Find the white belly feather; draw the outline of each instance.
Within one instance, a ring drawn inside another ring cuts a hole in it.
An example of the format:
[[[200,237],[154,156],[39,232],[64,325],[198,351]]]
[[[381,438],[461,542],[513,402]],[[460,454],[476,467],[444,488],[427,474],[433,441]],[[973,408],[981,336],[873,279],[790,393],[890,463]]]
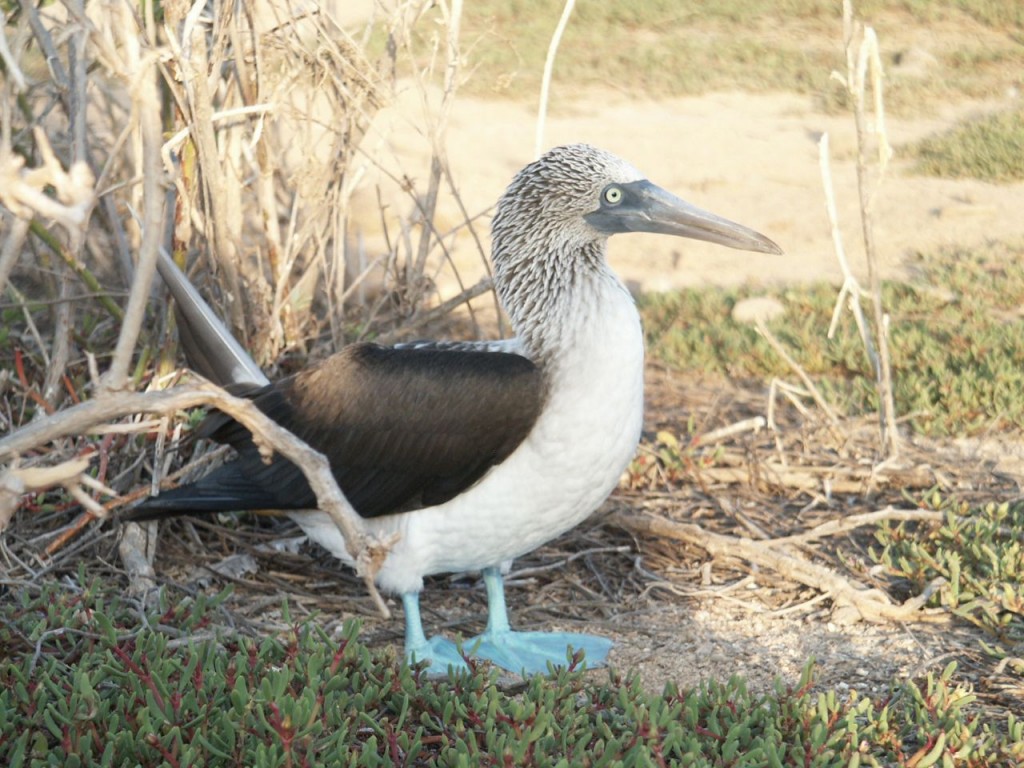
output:
[[[470,489],[440,506],[367,520],[370,529],[384,535],[398,532],[400,536],[379,572],[377,582],[385,590],[402,593],[421,590],[423,576],[441,572],[456,572],[494,566],[527,553],[578,524],[592,513],[612,491],[636,449],[642,425],[643,399],[643,337],[635,305],[623,286],[612,278],[603,283],[584,305],[567,309],[568,326],[559,329],[568,343],[552,369],[549,394],[543,411],[525,441],[501,464],[496,466]],[[299,512],[290,514],[309,536],[345,562],[350,562],[340,532],[323,512]]]

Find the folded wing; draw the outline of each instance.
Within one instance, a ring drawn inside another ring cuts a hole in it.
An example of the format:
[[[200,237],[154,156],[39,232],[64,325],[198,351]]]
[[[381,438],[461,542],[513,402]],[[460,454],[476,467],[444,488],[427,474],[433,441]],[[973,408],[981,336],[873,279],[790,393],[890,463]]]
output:
[[[527,358],[511,353],[417,348],[390,348],[372,344],[354,344],[309,370],[256,390],[248,396],[265,413],[325,455],[342,490],[360,515],[371,517],[444,503],[478,481],[488,470],[508,457],[528,434],[542,408],[543,386],[540,370]],[[285,510],[315,508],[316,500],[302,473],[290,462],[276,454],[269,464],[262,460],[247,429],[223,413],[214,412],[199,427],[199,435],[234,446],[239,458],[213,471],[197,483],[162,493],[137,507],[132,517],[142,519],[177,513],[210,512],[260,508]]]

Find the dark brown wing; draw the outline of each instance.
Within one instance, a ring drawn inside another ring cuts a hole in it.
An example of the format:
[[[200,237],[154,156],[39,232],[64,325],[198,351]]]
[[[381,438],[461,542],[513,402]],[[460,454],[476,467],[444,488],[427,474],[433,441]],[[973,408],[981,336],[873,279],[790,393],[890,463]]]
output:
[[[392,348],[357,343],[313,368],[254,392],[251,399],[265,413],[327,456],[341,489],[359,513],[368,517],[445,502],[476,482],[488,469],[504,460],[530,432],[543,404],[542,374],[529,359],[510,353]],[[254,508],[299,509],[315,507],[315,498],[299,469],[277,456],[268,464],[262,462],[247,430],[224,414],[214,413],[200,427],[200,434],[236,447],[240,456],[193,485],[166,492],[137,508],[142,516],[163,511],[221,511]]]

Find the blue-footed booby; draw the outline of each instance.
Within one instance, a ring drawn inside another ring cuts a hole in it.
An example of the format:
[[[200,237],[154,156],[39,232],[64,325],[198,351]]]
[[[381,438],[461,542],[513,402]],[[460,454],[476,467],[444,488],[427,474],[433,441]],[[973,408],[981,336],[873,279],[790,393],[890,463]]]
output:
[[[401,596],[405,614],[405,651],[410,660],[424,660],[441,667],[465,663],[452,640],[425,636],[418,607],[424,576],[444,572],[483,571],[489,606],[486,631],[464,643],[464,649],[513,672],[546,671],[548,663],[565,664],[567,647],[584,650],[590,665],[604,663],[612,643],[593,635],[512,631],[508,620],[501,572],[510,562],[581,523],[609,496],[636,450],[642,428],[644,348],[640,319],[632,297],[606,261],[606,240],[625,231],[663,233],[764,253],[782,253],[775,243],[759,233],[687,203],[645,179],[634,167],[606,151],[580,144],[555,148],[519,171],[500,200],[491,226],[494,286],[516,334],[512,339],[488,342],[419,343],[387,347],[369,343],[353,344],[309,369],[271,384],[234,344],[196,312],[184,318],[186,351],[205,376],[246,392],[260,409],[327,456],[342,491],[373,532],[397,539],[376,576],[379,587]],[[325,513],[315,510],[315,497],[298,468],[279,456],[265,464],[245,428],[216,411],[202,423],[198,434],[234,446],[239,456],[193,484],[160,493],[135,509],[135,518],[260,508],[285,510],[305,533],[343,561],[351,561],[339,530]],[[186,306],[202,299],[182,280],[168,280],[175,297]]]

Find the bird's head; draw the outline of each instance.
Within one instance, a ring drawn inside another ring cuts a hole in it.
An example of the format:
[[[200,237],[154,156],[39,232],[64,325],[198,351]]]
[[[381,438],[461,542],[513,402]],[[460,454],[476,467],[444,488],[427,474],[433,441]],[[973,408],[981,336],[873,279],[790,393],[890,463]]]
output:
[[[650,182],[637,169],[609,152],[584,144],[556,147],[518,173],[499,202],[492,228],[496,248],[495,261],[503,256],[501,247],[506,241],[511,245],[527,237],[574,250],[602,242],[611,235],[626,232],[647,232],[673,235],[707,241],[737,249],[779,254],[781,250],[773,241],[758,232],[692,205]]]
[[[631,165],[607,152],[588,145],[578,144],[554,148],[518,173],[499,202],[492,226],[492,253],[495,286],[517,332],[533,355],[541,358],[551,339],[545,338],[552,314],[569,310],[573,303],[559,298],[568,293],[581,297],[588,287],[607,284],[608,278],[621,287],[605,261],[605,242],[610,235],[625,232],[652,232],[703,240],[734,248],[769,253],[782,253],[773,241],[753,230],[693,206],[648,181]]]

